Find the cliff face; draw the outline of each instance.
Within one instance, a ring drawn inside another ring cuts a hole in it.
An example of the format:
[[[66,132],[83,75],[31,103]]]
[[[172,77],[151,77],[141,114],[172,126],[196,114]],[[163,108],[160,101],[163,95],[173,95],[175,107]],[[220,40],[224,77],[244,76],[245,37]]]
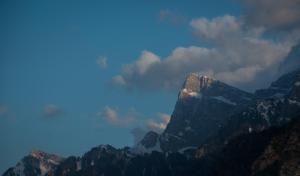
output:
[[[211,78],[193,73],[188,76],[180,92],[170,121],[166,129],[160,138],[163,150],[166,151],[177,151],[183,148],[199,146],[201,144],[209,137],[215,135],[221,126],[222,127],[229,117],[235,113],[250,102],[255,97],[251,94],[243,91]]]
[[[172,152],[181,151],[188,149],[196,148],[201,144],[203,144],[206,139],[217,134],[218,130],[224,125],[228,118],[249,104],[254,99],[254,95],[243,91],[214,79],[207,76],[203,76],[197,73],[191,73],[186,79],[178,95],[178,99],[175,106],[171,119],[164,132],[159,137],[158,144],[144,146],[141,142],[138,148],[150,149],[157,145],[161,146],[156,151]]]

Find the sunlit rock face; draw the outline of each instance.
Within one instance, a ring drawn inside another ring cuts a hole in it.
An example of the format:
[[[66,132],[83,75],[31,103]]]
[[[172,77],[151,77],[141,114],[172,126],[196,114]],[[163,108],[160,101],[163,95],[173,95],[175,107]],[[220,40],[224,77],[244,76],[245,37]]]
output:
[[[200,98],[201,98],[202,95],[201,92],[203,89],[207,89],[214,81],[214,79],[210,78],[207,76],[201,76],[200,74],[196,73],[191,73],[186,79],[183,85],[183,87],[181,91],[179,93],[179,98],[182,99],[191,97]]]

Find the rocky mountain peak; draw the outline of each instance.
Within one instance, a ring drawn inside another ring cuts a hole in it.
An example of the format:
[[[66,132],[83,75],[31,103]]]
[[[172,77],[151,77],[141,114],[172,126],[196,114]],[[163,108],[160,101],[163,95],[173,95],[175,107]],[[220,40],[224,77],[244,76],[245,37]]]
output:
[[[187,76],[179,95],[180,98],[191,97],[201,97],[201,91],[204,89],[208,88],[215,80],[212,78],[205,75],[201,75],[200,73],[192,73]]]
[[[32,150],[29,155],[36,158],[40,158],[44,156],[45,154],[46,156],[46,153],[42,151],[38,150]]]
[[[16,166],[9,169],[7,171],[4,175],[38,175],[43,176],[47,174],[50,171],[54,170],[59,164],[65,160],[66,159],[62,157],[57,155],[51,154],[38,150],[32,150],[32,151],[19,162],[18,162]]]
[[[51,154],[38,150],[32,150],[29,155],[29,157],[31,157],[35,158],[40,161],[43,162],[48,162],[53,164],[57,164],[61,162],[63,159],[63,158],[57,155]]]
[[[206,88],[210,86],[213,81],[215,81],[214,79],[210,77],[205,75],[201,75],[200,73],[190,73],[187,77],[184,83],[183,88],[194,91],[199,91],[203,88]]]
[[[166,129],[160,137],[161,147],[164,151],[180,151],[186,148],[193,148],[206,140],[210,136],[214,135],[224,124],[230,116],[241,109],[253,100],[254,95],[226,84],[213,78],[196,73],[190,73],[187,77],[180,92],[170,121]]]

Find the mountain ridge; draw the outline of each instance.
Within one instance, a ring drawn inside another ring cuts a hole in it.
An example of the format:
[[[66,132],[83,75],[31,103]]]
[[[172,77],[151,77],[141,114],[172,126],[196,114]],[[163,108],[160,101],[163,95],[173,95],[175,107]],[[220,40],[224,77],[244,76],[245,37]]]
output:
[[[300,173],[297,163],[300,162],[298,154],[300,148],[295,146],[300,146],[300,142],[296,136],[300,136],[300,82],[300,70],[296,70],[282,76],[265,90],[259,90],[254,94],[248,93],[211,78],[194,74],[189,75],[178,95],[178,99],[169,123],[162,134],[151,132],[147,133],[140,143],[136,146],[117,149],[109,145],[100,145],[91,149],[81,157],[72,156],[67,158],[63,158],[36,150],[23,158],[16,166],[7,170],[2,176],[23,175],[27,176],[31,175],[54,176],[58,175],[73,176],[85,175],[136,176],[140,175],[159,176],[178,176],[183,175],[192,176],[201,174],[205,176],[232,175],[242,175],[257,176],[269,173],[286,176]],[[285,158],[281,152],[273,148],[276,140],[283,150],[287,151],[289,158]],[[48,161],[57,158],[57,162]],[[190,125],[186,125],[188,120]],[[207,133],[211,129],[211,134]]]

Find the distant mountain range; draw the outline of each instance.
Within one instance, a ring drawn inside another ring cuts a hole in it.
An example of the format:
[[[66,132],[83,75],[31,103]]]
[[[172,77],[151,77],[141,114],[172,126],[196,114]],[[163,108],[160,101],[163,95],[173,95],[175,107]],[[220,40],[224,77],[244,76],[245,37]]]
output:
[[[64,158],[39,151],[33,151],[25,157],[14,167],[8,169],[2,176],[77,176],[81,175],[118,176],[194,176],[198,175],[205,176],[293,176],[300,175],[300,68],[283,75],[266,89],[258,90],[252,94],[241,90],[209,77],[193,73],[188,75],[178,95],[178,99],[170,121],[163,133],[159,134],[152,131],[148,132],[142,140],[134,146],[117,149],[109,145],[101,145],[92,149],[81,157],[72,156]]]

